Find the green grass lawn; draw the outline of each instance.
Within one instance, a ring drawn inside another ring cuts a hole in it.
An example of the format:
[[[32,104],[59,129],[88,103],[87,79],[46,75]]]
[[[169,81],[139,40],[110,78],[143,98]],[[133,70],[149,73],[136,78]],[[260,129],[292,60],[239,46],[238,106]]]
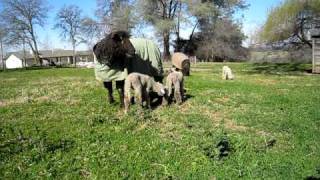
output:
[[[253,179],[301,179],[310,176],[320,176],[320,76],[307,74],[305,70],[310,69],[310,65],[284,64],[277,65],[267,64],[260,65],[235,63],[229,65],[233,70],[237,79],[233,81],[221,81],[221,71],[223,64],[208,64],[202,63],[192,67],[191,77],[186,77],[185,87],[188,95],[187,101],[180,106],[174,105],[142,111],[134,105],[128,115],[124,115],[123,110],[119,109],[119,104],[108,105],[105,92],[101,83],[95,81],[93,69],[75,69],[71,68],[27,70],[0,72],[0,179],[27,179],[50,178],[77,179],[81,178],[96,179],[152,179],[234,179],[238,178]]]

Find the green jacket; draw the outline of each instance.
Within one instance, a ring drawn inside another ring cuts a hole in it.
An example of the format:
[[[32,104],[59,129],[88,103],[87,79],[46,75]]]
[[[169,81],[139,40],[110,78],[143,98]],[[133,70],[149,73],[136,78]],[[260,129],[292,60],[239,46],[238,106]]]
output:
[[[115,81],[119,81],[123,80],[127,77],[128,73],[134,72],[138,72],[144,74],[152,76],[163,76],[163,70],[160,50],[156,44],[152,41],[147,39],[137,38],[133,38],[129,40],[135,48],[135,57],[129,60],[128,67],[123,69],[111,67],[107,66],[108,65],[101,64],[96,61],[95,71],[95,75],[97,80],[106,82]]]

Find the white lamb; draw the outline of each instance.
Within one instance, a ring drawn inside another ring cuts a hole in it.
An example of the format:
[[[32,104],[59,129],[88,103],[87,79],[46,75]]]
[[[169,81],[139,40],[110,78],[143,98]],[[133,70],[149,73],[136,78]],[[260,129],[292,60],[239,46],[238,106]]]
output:
[[[184,77],[183,72],[182,72],[179,70],[172,68],[174,69],[171,69],[169,74],[168,75],[166,79],[166,86],[168,89],[168,93],[167,95],[168,101],[170,97],[171,99],[172,92],[174,88],[174,97],[177,103],[180,104],[183,102],[184,92]]]
[[[233,80],[234,78],[234,76],[232,72],[231,68],[230,68],[227,66],[223,66],[222,71],[222,79],[225,80]]]
[[[153,77],[144,74],[138,73],[130,73],[125,80],[124,91],[124,97],[125,113],[127,113],[129,109],[131,97],[131,89],[135,90],[134,91],[135,97],[135,101],[141,105],[142,107],[145,100],[147,103],[147,107],[151,109],[150,94],[151,91],[155,92],[160,96],[165,96],[166,93],[164,85],[160,83],[155,81]]]

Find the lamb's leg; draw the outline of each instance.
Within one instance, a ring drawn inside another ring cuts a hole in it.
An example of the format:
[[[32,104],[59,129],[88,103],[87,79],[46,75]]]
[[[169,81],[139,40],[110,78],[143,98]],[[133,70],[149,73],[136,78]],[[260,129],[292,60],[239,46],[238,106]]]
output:
[[[130,93],[131,87],[131,82],[129,81],[125,81],[124,88],[124,102],[125,110],[125,114],[127,114],[127,112],[128,112],[131,101],[131,91]]]
[[[182,80],[180,84],[180,89],[181,101],[184,102],[184,81]]]
[[[150,109],[151,109],[151,103],[150,92],[146,91],[145,92],[145,96],[147,104],[147,108]]]
[[[113,91],[112,86],[112,82],[103,82],[105,88],[107,89],[108,93],[108,99],[110,104],[114,103]]]
[[[175,86],[174,92],[174,96],[177,103],[180,104],[182,103],[181,92],[180,87],[180,83],[179,82],[175,82],[174,86]]]
[[[120,100],[120,107],[124,107],[124,81],[116,81],[116,88],[119,94]]]
[[[136,101],[140,106],[143,106],[143,90],[141,84],[136,84],[134,88]]]
[[[130,94],[130,90],[127,92],[125,92],[124,99],[124,100],[125,113],[126,115],[129,109],[131,96]]]
[[[166,91],[166,94],[163,96],[162,101],[162,106],[164,106],[168,105],[168,99],[169,99]]]
[[[167,97],[167,103],[169,103],[171,97],[172,91],[172,83],[170,79],[168,77],[167,81],[166,86],[168,89],[167,88],[168,91],[166,99]]]

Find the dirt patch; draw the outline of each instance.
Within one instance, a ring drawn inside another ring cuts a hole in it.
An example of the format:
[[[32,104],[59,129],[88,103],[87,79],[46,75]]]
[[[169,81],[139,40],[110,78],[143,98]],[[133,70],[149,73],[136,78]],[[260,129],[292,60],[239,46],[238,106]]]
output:
[[[45,102],[50,100],[50,97],[46,96],[40,96],[42,97],[37,97],[35,100],[38,102]]]
[[[225,103],[229,102],[230,98],[227,96],[223,96],[225,97],[217,98],[215,100],[216,102],[221,103]]]
[[[241,125],[236,124],[235,122],[228,118],[223,114],[219,112],[214,112],[214,113],[207,111],[204,113],[211,119],[214,124],[215,127],[217,127],[221,125],[221,123],[223,123],[222,125],[226,128],[234,131],[238,131],[242,132],[248,130],[248,127]]]
[[[203,111],[205,115],[209,117],[212,121],[215,127],[222,125],[227,129],[234,131],[240,132],[244,132],[249,131],[253,132],[258,135],[265,136],[271,136],[271,134],[267,132],[259,130],[239,124],[238,124],[229,118],[228,118],[227,114],[229,113],[215,112],[211,112],[211,111],[207,109]],[[201,107],[200,109],[202,109]]]

